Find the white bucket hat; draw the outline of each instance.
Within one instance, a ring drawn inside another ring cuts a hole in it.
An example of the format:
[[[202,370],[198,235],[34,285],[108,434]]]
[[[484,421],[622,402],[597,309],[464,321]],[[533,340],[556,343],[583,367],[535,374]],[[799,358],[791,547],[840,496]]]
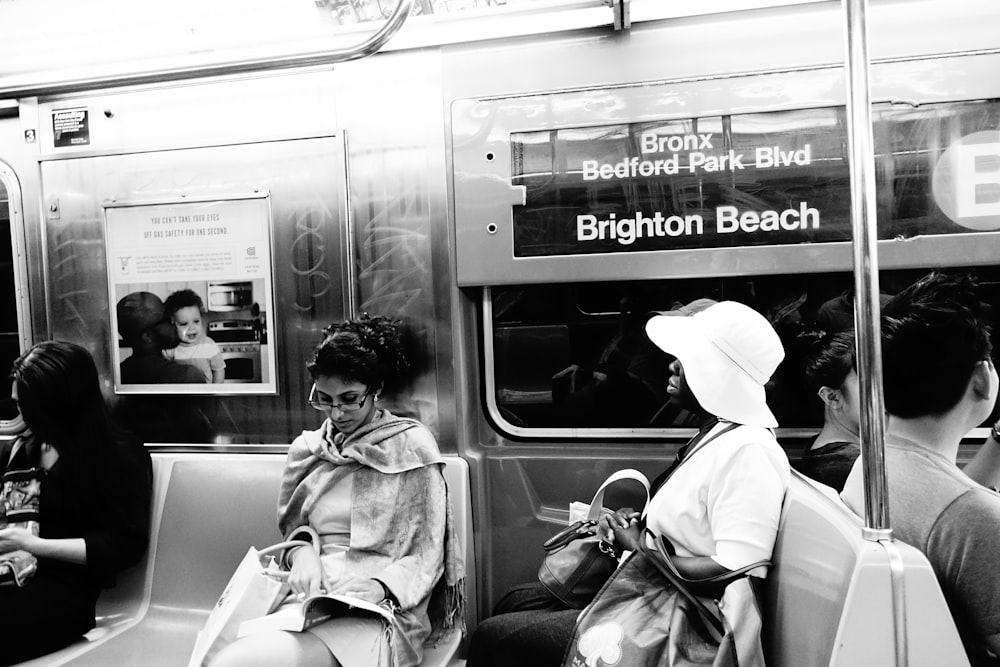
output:
[[[722,301],[688,317],[655,316],[646,323],[646,333],[650,340],[661,349],[680,360],[689,387],[701,406],[713,415],[736,423],[770,428],[778,425],[766,403],[764,387],[784,357],[784,351],[778,335],[764,317],[749,307],[737,302]]]

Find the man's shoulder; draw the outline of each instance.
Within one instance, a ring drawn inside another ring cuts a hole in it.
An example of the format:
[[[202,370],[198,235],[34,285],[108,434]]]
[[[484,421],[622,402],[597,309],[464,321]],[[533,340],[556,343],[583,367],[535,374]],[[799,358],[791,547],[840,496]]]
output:
[[[192,366],[165,359],[158,355],[150,355],[146,356],[133,356],[121,362],[121,375],[123,384],[170,383],[191,383],[204,381],[202,374]]]
[[[903,447],[887,446],[885,451],[889,491],[890,511],[893,528],[904,541],[917,546],[925,544],[933,532],[941,528],[944,523],[950,522],[950,517],[969,502],[990,504],[996,502],[996,508],[1000,513],[1000,499],[991,499],[981,494],[996,495],[981,487],[967,476],[954,464],[935,454]]]
[[[1000,495],[993,491],[982,487],[974,486],[968,488],[962,493],[954,498],[953,502],[948,506],[946,514],[949,519],[965,525],[985,522],[1000,529]]]
[[[885,457],[890,486],[901,485],[907,487],[917,486],[922,493],[936,493],[953,498],[978,485],[966,475],[952,462],[933,452],[887,443],[885,447]]]

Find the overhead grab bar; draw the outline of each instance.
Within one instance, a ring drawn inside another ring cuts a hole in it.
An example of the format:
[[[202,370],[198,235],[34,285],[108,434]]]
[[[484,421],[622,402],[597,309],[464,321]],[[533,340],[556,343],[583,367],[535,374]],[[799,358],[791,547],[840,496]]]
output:
[[[52,81],[0,86],[0,99],[55,95],[124,86],[150,84],[168,81],[177,81],[203,77],[223,76],[269,70],[328,65],[362,58],[374,54],[398,32],[410,14],[414,0],[398,0],[393,12],[381,27],[362,43],[350,47],[310,53],[237,60],[213,64],[163,68],[134,73],[105,75]]]

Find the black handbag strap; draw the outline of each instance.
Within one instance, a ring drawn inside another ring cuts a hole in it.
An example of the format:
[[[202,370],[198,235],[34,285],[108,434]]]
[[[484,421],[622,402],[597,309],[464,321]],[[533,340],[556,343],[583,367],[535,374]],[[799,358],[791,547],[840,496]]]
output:
[[[638,541],[638,549],[682,596],[686,598],[704,621],[706,628],[714,641],[720,644],[725,634],[724,622],[689,588],[693,584],[705,584],[726,585],[746,576],[755,568],[771,565],[769,560],[763,560],[729,572],[703,579],[691,580],[680,575],[670,557],[669,551],[664,547],[662,536],[656,536],[646,528],[642,537]],[[647,545],[646,536],[651,538],[655,548],[650,549]]]
[[[692,457],[696,452],[700,451],[712,440],[740,426],[740,424],[729,423],[721,430],[709,437],[712,430],[719,422],[714,420],[711,424],[702,429],[678,451],[672,464],[650,484],[650,498],[654,495],[678,469],[681,465]]]

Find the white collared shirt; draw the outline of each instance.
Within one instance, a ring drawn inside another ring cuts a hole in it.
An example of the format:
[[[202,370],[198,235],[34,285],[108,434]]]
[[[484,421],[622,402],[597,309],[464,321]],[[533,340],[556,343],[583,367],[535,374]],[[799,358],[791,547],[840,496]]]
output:
[[[758,561],[770,559],[778,529],[783,499],[790,478],[788,458],[770,431],[761,427],[741,426],[717,437],[712,436],[725,428],[726,422],[720,422],[708,433],[711,440],[695,451],[653,496],[647,509],[647,526],[655,533],[665,535],[674,546],[678,556],[708,556],[727,569],[734,570]]]

